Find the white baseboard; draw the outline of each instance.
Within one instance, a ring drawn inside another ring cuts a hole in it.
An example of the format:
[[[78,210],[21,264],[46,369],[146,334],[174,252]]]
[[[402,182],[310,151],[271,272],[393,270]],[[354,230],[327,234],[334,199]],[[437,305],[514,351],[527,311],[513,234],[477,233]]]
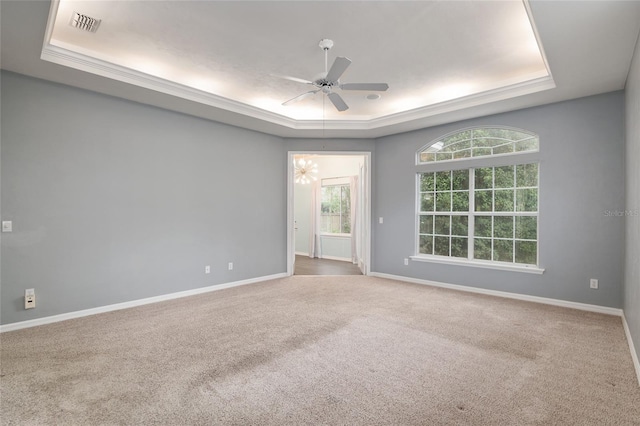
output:
[[[295,255],[305,256],[309,256],[309,253],[305,252],[299,252],[297,251],[296,250]]]
[[[623,317],[623,313],[622,309],[613,308],[601,306],[568,301],[513,293],[459,285],[438,282],[401,276],[375,272],[370,272],[370,276],[383,278],[437,287],[501,297],[551,305],[593,312],[606,314]]]
[[[322,255],[321,259],[334,260],[339,261],[352,262],[352,259],[350,258],[339,257],[333,256]]]
[[[639,386],[640,384],[640,363],[628,325],[626,318],[623,313],[622,318],[623,325],[625,332],[626,336],[629,346],[636,374],[638,381]]]
[[[281,278],[287,277],[286,272],[277,274],[210,286],[184,291],[157,296],[125,302],[56,315],[24,321],[2,325],[0,325],[0,333],[48,324],[102,313],[134,307],[185,297],[206,293],[219,290]]]

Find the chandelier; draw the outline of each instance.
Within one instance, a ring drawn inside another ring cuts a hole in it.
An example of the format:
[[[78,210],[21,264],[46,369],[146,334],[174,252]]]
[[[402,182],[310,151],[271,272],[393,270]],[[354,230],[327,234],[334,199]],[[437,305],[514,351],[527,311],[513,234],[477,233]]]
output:
[[[317,164],[312,162],[311,160],[306,160],[303,158],[296,160],[294,157],[293,163],[294,167],[294,171],[295,183],[307,184],[317,180],[318,168]]]

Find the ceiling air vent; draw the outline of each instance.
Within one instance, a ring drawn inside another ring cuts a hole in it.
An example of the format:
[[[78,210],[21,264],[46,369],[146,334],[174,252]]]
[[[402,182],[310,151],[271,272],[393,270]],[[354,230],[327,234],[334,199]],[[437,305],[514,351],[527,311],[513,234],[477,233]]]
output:
[[[101,20],[96,19],[80,13],[74,12],[71,19],[70,24],[73,27],[86,31],[95,33],[100,25]]]

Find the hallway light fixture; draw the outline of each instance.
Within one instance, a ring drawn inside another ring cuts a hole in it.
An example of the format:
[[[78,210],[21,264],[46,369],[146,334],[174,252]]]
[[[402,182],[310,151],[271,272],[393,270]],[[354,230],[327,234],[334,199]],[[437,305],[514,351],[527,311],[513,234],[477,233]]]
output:
[[[316,163],[314,163],[310,160],[306,160],[303,158],[296,160],[294,157],[293,163],[294,167],[294,171],[295,183],[308,184],[313,181],[317,181],[318,167]]]

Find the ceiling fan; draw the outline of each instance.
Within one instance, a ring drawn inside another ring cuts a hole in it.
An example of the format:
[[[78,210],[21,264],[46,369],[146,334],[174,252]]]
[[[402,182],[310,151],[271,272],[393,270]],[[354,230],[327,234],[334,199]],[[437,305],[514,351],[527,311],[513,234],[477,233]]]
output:
[[[297,96],[282,103],[283,107],[307,98],[321,92],[326,95],[339,112],[345,111],[349,108],[340,95],[334,91],[335,87],[344,90],[375,91],[385,91],[389,88],[387,83],[341,83],[339,79],[351,63],[351,60],[345,57],[337,57],[329,70],[327,72],[327,62],[328,52],[333,46],[333,41],[328,39],[321,39],[318,46],[325,52],[325,71],[316,76],[313,81],[311,81],[299,78],[279,75],[278,77],[297,82],[311,85],[315,87],[314,89]]]

